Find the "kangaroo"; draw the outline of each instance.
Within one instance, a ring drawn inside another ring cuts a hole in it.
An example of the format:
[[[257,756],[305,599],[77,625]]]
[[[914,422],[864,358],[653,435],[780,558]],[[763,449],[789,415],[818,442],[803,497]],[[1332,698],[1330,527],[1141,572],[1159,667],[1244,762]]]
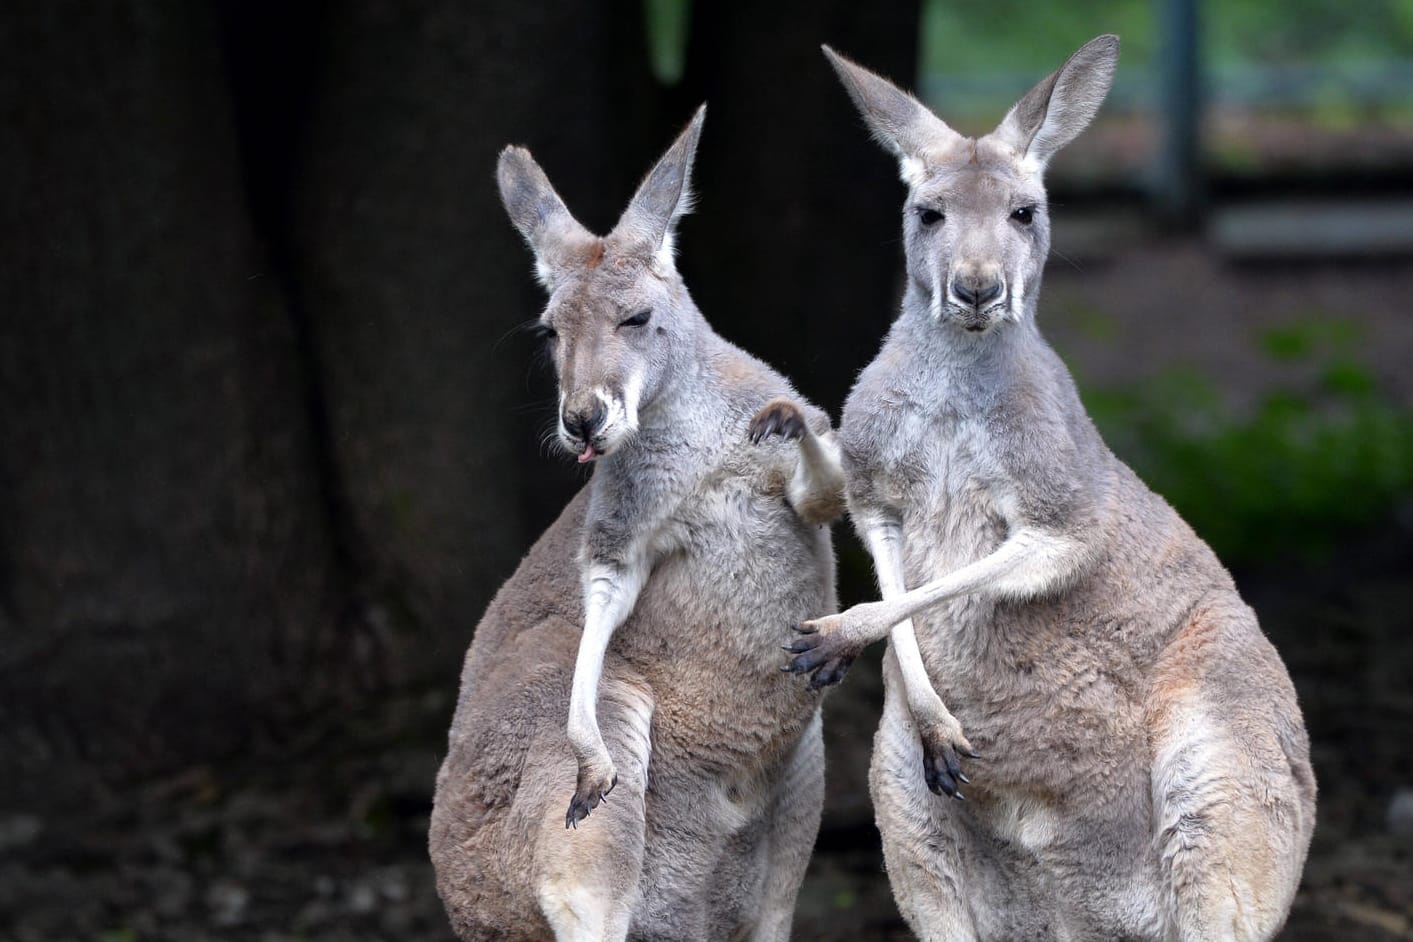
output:
[[[1215,555],[1174,512],[1107,449],[1081,404],[1071,376],[1036,327],[1037,295],[1050,242],[1043,171],[1053,155],[1088,125],[1108,91],[1117,60],[1118,38],[1101,35],[1014,104],[996,130],[975,140],[961,136],[894,84],[824,49],[874,135],[899,158],[908,193],[903,215],[907,280],[900,316],[848,398],[840,428],[850,514],[875,563],[882,600],[801,624],[789,669],[834,682],[865,645],[886,636],[885,705],[871,763],[870,786],[894,895],[911,928],[924,940],[1269,939],[1285,921],[1311,840],[1316,790],[1302,717],[1285,668]],[[966,800],[938,802],[928,791]]]
[[[530,551],[486,611],[467,654],[446,758],[438,774],[429,842],[439,890],[458,936],[468,940],[622,940],[627,937],[696,940],[784,940],[818,827],[824,793],[820,696],[779,673],[775,651],[790,635],[790,622],[837,609],[829,522],[845,511],[840,455],[826,414],[802,401],[782,376],[714,333],[690,297],[673,261],[674,230],[690,203],[689,175],[704,118],[704,107],[647,176],[611,234],[595,237],[574,219],[528,151],[510,146],[499,156],[498,183],[508,215],[529,244],[550,300],[537,324],[550,346],[559,386],[559,440],[582,463],[594,462],[594,475]]]

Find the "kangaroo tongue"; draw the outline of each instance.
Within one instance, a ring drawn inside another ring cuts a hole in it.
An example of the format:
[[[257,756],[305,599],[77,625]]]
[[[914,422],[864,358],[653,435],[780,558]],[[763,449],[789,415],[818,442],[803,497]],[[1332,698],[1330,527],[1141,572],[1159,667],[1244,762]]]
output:
[[[592,460],[596,457],[596,451],[592,444],[586,444],[584,450],[578,455],[577,459],[578,463],[586,463]]]

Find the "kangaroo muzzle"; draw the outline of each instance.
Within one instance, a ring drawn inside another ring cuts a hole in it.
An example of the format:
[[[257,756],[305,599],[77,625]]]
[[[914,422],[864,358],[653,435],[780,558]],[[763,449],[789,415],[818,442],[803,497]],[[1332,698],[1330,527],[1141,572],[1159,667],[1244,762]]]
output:
[[[590,442],[601,429],[607,418],[608,411],[602,399],[595,395],[588,402],[573,408],[566,406],[561,415],[561,422],[566,432],[573,438],[586,443]]]
[[[947,292],[951,305],[965,328],[972,331],[983,331],[994,319],[995,309],[1006,301],[1006,284],[1000,264],[992,262],[964,262],[954,266],[947,283]]]
[[[580,463],[586,463],[612,451],[635,430],[636,418],[634,404],[630,405],[628,396],[616,388],[597,387],[586,391],[567,396],[561,406],[559,420],[561,441],[568,450],[576,454]]]

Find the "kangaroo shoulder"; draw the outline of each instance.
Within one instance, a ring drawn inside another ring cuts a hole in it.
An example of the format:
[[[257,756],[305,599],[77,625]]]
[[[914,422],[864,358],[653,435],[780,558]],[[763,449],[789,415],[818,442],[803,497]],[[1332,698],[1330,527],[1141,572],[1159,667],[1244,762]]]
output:
[[[739,430],[744,434],[747,421],[771,399],[787,399],[800,407],[811,430],[817,434],[823,434],[832,428],[828,413],[802,397],[785,377],[768,364],[723,340],[721,346],[712,357],[712,368],[718,378],[722,395],[727,404],[728,418],[734,422],[744,418]]]

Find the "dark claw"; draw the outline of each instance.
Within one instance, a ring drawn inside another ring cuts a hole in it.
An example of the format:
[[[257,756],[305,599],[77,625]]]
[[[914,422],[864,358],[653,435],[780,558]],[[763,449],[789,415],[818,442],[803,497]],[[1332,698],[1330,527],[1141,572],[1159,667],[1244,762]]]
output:
[[[927,778],[927,784],[930,791],[934,794],[940,795],[944,794],[950,797],[956,793],[956,787],[954,782],[949,778],[932,775]]]
[[[822,688],[840,683],[844,678],[853,662],[854,658],[839,658],[819,669],[812,677],[809,685],[811,689],[817,690]]]
[[[577,792],[571,799],[566,816],[566,829],[572,828],[577,830],[577,822],[586,819],[594,809],[601,803],[606,803],[608,794],[617,784],[617,776],[615,775],[608,788],[596,794],[592,792]]]
[[[566,816],[566,829],[572,828],[576,830],[578,821],[586,819],[590,814],[593,808],[598,804],[598,800],[593,800],[576,795],[571,801]]]
[[[924,775],[927,786],[934,794],[943,795],[959,800],[965,800],[958,783],[969,785],[971,781],[962,770],[960,763],[962,758],[977,758],[975,753],[960,748],[949,742],[930,743],[924,738]]]
[[[792,673],[810,673],[823,666],[832,660],[832,656],[816,648],[812,648],[799,654],[790,661],[789,666]]]
[[[818,627],[807,623],[800,623],[792,627],[799,634],[811,635],[818,633]]]
[[[753,418],[748,430],[748,435],[753,444],[759,444],[772,435],[778,434],[787,441],[797,440],[803,437],[806,431],[804,419],[796,406],[787,402],[776,402],[768,405]]]
[[[817,639],[804,638],[785,645],[781,646],[784,651],[795,654],[803,653],[813,649],[820,643]]]

